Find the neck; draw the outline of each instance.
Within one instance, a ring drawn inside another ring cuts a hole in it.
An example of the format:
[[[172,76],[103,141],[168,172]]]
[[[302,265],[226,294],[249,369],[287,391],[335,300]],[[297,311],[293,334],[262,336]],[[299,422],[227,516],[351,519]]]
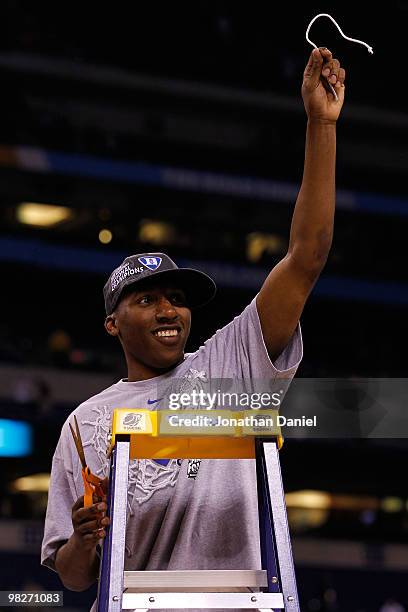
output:
[[[179,361],[175,363],[170,366],[162,368],[156,368],[139,362],[135,362],[126,355],[127,366],[128,370],[128,382],[135,382],[149,379],[165,374],[173,369],[184,360],[184,354]]]

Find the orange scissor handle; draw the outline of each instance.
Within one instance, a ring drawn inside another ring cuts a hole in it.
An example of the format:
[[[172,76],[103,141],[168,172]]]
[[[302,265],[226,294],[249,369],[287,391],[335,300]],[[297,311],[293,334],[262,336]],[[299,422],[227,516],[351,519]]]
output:
[[[84,485],[84,507],[89,507],[93,505],[93,496],[94,494],[103,499],[105,499],[106,495],[101,485],[102,480],[98,477],[92,474],[88,467],[84,468],[86,469],[82,469],[82,474]]]

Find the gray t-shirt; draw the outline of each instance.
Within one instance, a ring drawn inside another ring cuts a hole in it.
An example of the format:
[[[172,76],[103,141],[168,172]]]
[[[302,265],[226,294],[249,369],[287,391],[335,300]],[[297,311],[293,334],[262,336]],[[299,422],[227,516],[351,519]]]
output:
[[[172,459],[167,462],[150,460],[131,460],[129,474],[128,513],[126,540],[125,570],[220,569],[256,569],[260,567],[255,461],[250,459],[222,460],[202,460],[196,479],[187,477],[187,460]],[[77,416],[87,461],[92,472],[102,477],[108,474],[106,451],[113,409],[121,407],[157,409],[158,388],[174,378],[183,379],[189,389],[209,379],[271,380],[278,377],[289,379],[293,377],[302,357],[302,339],[299,325],[290,342],[274,364],[270,361],[263,339],[255,298],[241,314],[225,327],[219,330],[194,353],[186,355],[185,360],[169,373],[147,380],[135,382],[120,381],[83,403],[72,413]],[[74,503],[83,493],[81,466],[68,424],[72,416],[64,424],[53,459],[44,537],[42,548],[42,564],[54,569],[55,552],[72,534],[71,510]]]

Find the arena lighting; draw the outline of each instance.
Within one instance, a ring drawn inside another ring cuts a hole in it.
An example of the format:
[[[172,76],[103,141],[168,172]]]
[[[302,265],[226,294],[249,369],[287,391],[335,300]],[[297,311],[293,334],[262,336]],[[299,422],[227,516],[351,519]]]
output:
[[[376,510],[380,508],[380,499],[368,496],[346,495],[332,494],[322,491],[304,490],[286,494],[286,502],[288,508],[319,509],[319,510],[330,509],[348,510],[352,511]]]
[[[291,529],[298,534],[312,529],[316,529],[324,525],[328,521],[330,514],[330,509],[300,508],[288,507],[288,518]]]
[[[360,495],[347,495],[331,494],[331,508],[338,510],[355,511],[378,510],[380,506],[380,500],[375,497]]]
[[[23,477],[17,479],[11,483],[10,488],[13,492],[48,492],[50,479],[50,473],[39,473]]]
[[[100,242],[103,244],[108,244],[112,241],[113,235],[111,231],[105,228],[105,229],[100,230],[98,237]]]
[[[259,262],[265,252],[272,255],[283,254],[287,247],[286,242],[282,237],[276,234],[272,234],[259,232],[253,232],[247,235],[247,247],[246,251],[248,260],[254,263]]]
[[[402,499],[397,497],[387,497],[381,500],[381,508],[384,512],[391,513],[401,512],[404,508],[404,504]]]
[[[5,419],[0,419],[0,457],[21,457],[29,455],[32,451],[32,428],[28,423],[20,421]]]
[[[326,509],[330,508],[331,497],[330,494],[324,492],[311,490],[300,490],[302,491],[290,492],[285,495],[287,507],[315,509]]]
[[[73,217],[73,210],[67,207],[55,205],[30,202],[22,202],[17,206],[16,213],[16,217],[19,222],[23,224],[39,227],[51,227],[68,220]]]
[[[171,244],[175,241],[176,232],[174,226],[167,222],[144,219],[140,222],[139,231],[139,239],[141,242],[150,243],[158,246]]]

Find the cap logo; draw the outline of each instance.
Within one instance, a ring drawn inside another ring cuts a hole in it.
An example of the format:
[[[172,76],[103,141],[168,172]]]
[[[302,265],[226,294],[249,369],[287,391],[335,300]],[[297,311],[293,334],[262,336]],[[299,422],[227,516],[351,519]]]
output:
[[[140,257],[139,256],[138,261],[144,265],[149,269],[152,271],[156,270],[160,265],[162,261],[162,257]]]

